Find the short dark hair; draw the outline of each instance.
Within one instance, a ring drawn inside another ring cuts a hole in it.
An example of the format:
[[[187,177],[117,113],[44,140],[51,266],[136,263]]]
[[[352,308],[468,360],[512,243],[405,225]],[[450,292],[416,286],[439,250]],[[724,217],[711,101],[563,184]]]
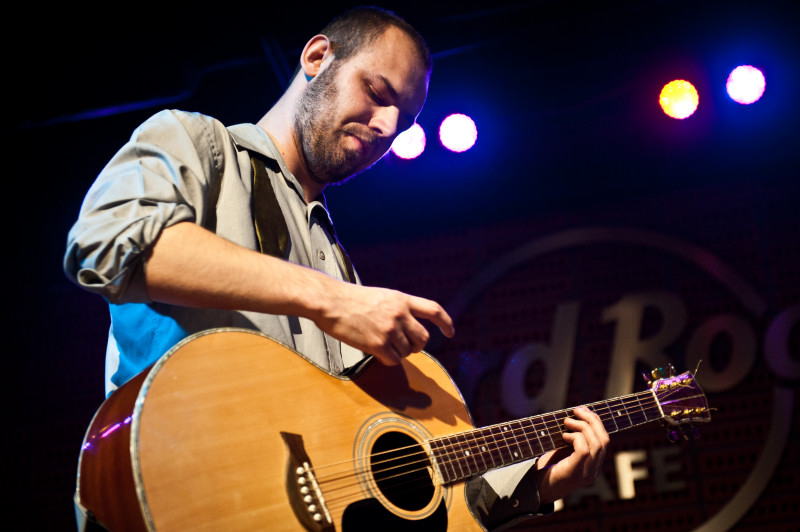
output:
[[[373,42],[378,38],[390,27],[395,27],[407,35],[415,45],[428,73],[430,73],[432,66],[431,53],[423,37],[407,22],[395,13],[376,6],[360,6],[346,11],[332,20],[320,33],[328,38],[335,56],[335,60],[344,60],[354,55]]]

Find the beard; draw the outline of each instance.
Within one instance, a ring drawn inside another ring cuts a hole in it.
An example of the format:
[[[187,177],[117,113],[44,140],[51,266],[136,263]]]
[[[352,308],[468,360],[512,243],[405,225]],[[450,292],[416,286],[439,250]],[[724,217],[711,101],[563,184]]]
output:
[[[300,98],[293,125],[294,137],[312,180],[326,184],[342,183],[371,166],[363,163],[365,159],[373,154],[376,143],[376,134],[367,128],[352,124],[347,124],[340,129],[335,125],[335,112],[337,108],[339,91],[336,82],[336,75],[341,64],[335,60],[308,85]],[[359,150],[349,149],[341,146],[341,140],[350,133],[355,136],[367,147],[367,156],[360,155]]]

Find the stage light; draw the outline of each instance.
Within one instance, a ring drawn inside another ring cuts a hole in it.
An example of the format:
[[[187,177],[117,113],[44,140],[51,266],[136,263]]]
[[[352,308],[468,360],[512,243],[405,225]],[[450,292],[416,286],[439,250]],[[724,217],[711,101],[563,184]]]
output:
[[[698,107],[699,99],[697,91],[691,83],[685,80],[674,80],[664,86],[660,94],[659,103],[662,109],[668,116],[678,119],[684,119],[692,115]]]
[[[477,129],[473,120],[464,114],[452,114],[444,119],[440,126],[439,133],[440,140],[445,147],[450,150],[456,152],[463,152],[469,149],[475,144],[477,137]]]
[[[391,150],[399,157],[405,159],[412,159],[418,157],[424,151],[426,144],[426,139],[424,131],[418,123],[416,123],[396,137],[392,145]]]
[[[766,84],[764,76],[760,70],[750,65],[743,65],[735,68],[730,74],[727,80],[726,87],[729,96],[738,103],[743,104],[751,104],[759,100],[764,93]]]

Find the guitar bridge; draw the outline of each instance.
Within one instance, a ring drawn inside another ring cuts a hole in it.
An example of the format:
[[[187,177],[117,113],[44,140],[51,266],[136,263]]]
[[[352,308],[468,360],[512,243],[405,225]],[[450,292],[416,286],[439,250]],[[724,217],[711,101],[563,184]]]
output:
[[[310,532],[331,532],[335,530],[331,516],[327,509],[323,495],[315,477],[311,462],[303,446],[302,436],[284,432],[280,432],[288,451],[288,459],[286,475],[286,488],[290,504],[297,518],[304,528]]]

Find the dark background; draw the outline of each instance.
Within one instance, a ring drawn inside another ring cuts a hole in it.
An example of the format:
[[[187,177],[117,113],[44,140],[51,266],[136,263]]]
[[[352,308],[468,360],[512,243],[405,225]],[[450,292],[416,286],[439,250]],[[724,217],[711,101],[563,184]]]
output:
[[[418,120],[428,134],[428,149],[418,160],[404,161],[389,156],[368,173],[327,193],[339,235],[355,253],[377,245],[406,244],[426,235],[464,231],[519,219],[550,217],[583,208],[597,210],[620,201],[656,201],[685,191],[720,186],[750,190],[754,184],[770,184],[797,199],[800,41],[788,2],[709,1],[575,2],[494,2],[383,3],[405,17],[426,36],[436,59],[428,102]],[[103,397],[103,357],[107,319],[103,300],[80,291],[64,278],[60,264],[67,232],[93,179],[138,124],[160,109],[170,107],[207,113],[229,124],[257,121],[280,94],[306,40],[347,4],[328,2],[276,7],[229,6],[178,11],[158,5],[43,8],[31,5],[6,21],[13,31],[4,33],[6,114],[2,127],[7,161],[6,253],[9,383],[5,388],[4,440],[9,447],[7,481],[13,488],[10,510],[29,530],[69,530],[77,453],[86,426]],[[452,111],[470,114],[478,123],[479,139],[475,149],[457,156],[442,149],[435,137],[439,121]],[[731,68],[744,63],[756,65],[767,74],[767,91],[762,101],[750,106],[737,105],[725,95],[724,82]],[[662,85],[678,78],[691,80],[700,92],[700,109],[683,122],[666,117],[657,106]]]

